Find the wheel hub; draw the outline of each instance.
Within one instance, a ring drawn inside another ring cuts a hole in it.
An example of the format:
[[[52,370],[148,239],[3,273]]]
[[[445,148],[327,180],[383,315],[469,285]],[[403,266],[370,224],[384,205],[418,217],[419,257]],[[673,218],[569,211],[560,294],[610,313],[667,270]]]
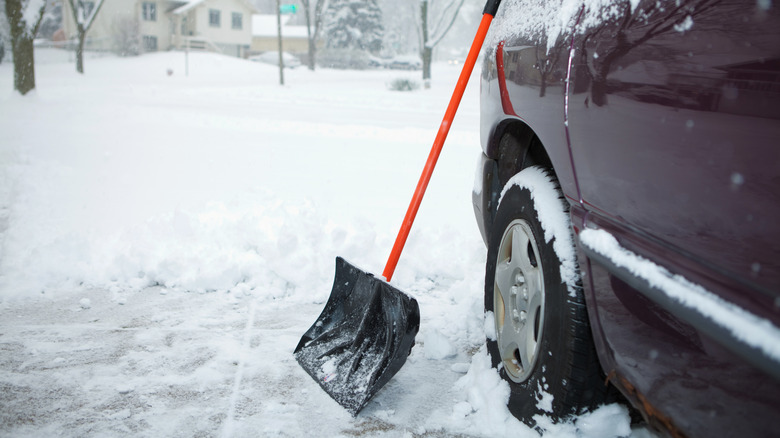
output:
[[[537,360],[542,332],[544,313],[544,282],[538,247],[529,223],[518,218],[507,227],[500,243],[497,259],[494,289],[494,311],[498,348],[506,372],[510,379],[517,382],[523,382],[530,376]]]

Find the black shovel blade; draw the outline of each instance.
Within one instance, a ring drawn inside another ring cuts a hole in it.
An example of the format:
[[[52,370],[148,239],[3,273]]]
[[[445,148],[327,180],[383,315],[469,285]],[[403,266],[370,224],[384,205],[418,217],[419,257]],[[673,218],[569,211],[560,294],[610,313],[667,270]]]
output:
[[[322,313],[314,324],[302,337],[294,353],[297,360],[306,372],[335,400],[355,416],[366,404],[403,366],[414,344],[414,339],[419,329],[420,316],[418,303],[415,299],[370,274],[366,273],[347,262],[342,257],[337,257],[335,278],[331,294]]]

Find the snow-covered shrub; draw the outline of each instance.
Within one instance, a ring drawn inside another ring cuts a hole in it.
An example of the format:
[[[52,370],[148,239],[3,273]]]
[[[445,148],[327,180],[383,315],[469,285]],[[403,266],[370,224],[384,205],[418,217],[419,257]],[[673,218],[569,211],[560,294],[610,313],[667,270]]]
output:
[[[113,35],[115,52],[120,56],[136,56],[140,54],[140,35],[138,21],[130,16],[124,16],[116,19],[113,24]]]
[[[354,49],[324,49],[317,55],[317,63],[322,67],[328,68],[362,70],[367,69],[371,66],[369,54],[365,51]]]
[[[408,78],[397,78],[388,83],[388,88],[393,91],[413,91],[419,89],[420,85],[419,82],[413,80]]]

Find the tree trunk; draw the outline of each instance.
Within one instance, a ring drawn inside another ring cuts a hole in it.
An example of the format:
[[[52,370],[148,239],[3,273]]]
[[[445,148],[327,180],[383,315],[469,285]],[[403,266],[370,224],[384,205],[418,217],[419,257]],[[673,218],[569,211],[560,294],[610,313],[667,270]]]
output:
[[[423,65],[422,66],[423,82],[425,88],[430,88],[431,78],[431,69],[433,48],[429,47],[423,47],[422,60]]]
[[[608,102],[608,96],[607,75],[610,73],[612,64],[616,61],[620,59],[632,50],[636,45],[636,43],[630,43],[627,38],[624,32],[620,31],[616,38],[616,45],[612,49],[608,50],[605,56],[600,57],[601,63],[596,69],[591,86],[591,94],[593,103],[597,106],[605,106]]]
[[[5,5],[6,14],[10,27],[12,50],[14,61],[14,89],[25,95],[31,90],[35,88],[34,57],[34,50],[33,41],[35,32],[30,32],[23,16],[22,5],[20,0],[6,0]]]
[[[314,31],[310,33],[309,42],[310,66],[310,70],[314,70],[316,66],[317,48],[317,43],[323,24],[323,11],[327,3],[327,0],[315,0],[314,15],[313,14],[314,24],[313,22]]]
[[[429,37],[428,30],[428,0],[421,0],[421,11],[422,39],[422,46],[421,50],[422,60],[422,71],[424,88],[430,88],[431,76],[432,47],[427,46]]]
[[[315,50],[314,41],[311,28],[310,4],[309,0],[302,0],[302,4],[304,8],[304,12],[306,20],[307,35],[308,43],[308,66],[309,70],[314,71],[315,69],[314,59],[315,55]]]
[[[20,92],[23,96],[35,88],[34,53],[33,42],[33,38],[25,37],[12,38],[12,49],[14,60],[14,89]]]
[[[315,70],[316,62],[316,54],[317,50],[316,45],[316,39],[314,38],[310,38],[309,41],[309,68],[312,72],[313,71]]]
[[[86,32],[79,25],[78,34],[78,44],[76,50],[76,69],[78,73],[83,74],[84,72],[84,48],[85,44]]]
[[[593,104],[597,106],[603,106],[607,104],[607,89],[606,78],[599,74],[594,76],[591,87],[591,96]]]

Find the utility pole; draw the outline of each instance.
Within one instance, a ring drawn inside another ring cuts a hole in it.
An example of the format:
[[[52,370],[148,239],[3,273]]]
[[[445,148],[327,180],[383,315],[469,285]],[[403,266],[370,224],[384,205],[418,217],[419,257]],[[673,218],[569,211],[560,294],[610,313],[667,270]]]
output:
[[[185,36],[185,77],[188,77],[189,67],[189,49],[190,41],[189,37]]]
[[[278,43],[279,63],[280,85],[284,86],[284,77],[283,70],[284,66],[283,62],[282,39],[281,14],[281,7],[280,0],[276,0],[277,21],[278,33]]]

